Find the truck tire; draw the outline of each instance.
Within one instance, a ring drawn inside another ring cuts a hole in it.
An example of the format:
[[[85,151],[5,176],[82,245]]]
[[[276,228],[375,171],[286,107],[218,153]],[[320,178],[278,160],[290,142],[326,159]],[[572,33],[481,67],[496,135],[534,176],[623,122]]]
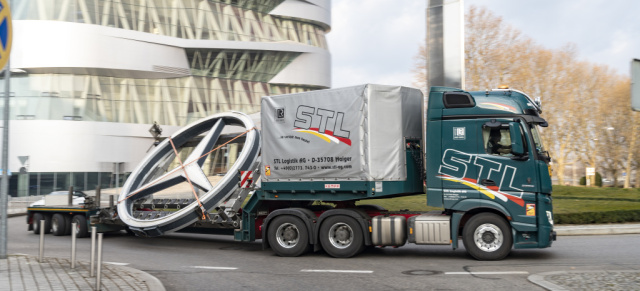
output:
[[[45,233],[48,233],[48,231],[46,231],[47,227],[47,225],[50,225],[50,220],[48,224],[47,221],[42,213],[35,213],[33,216],[32,221],[33,229],[33,233],[38,235],[39,233],[40,235],[40,222],[41,220],[45,220]]]
[[[277,255],[285,257],[294,257],[299,256],[309,251],[310,247],[309,240],[309,234],[306,226],[302,220],[296,217],[289,215],[283,215],[275,218],[268,226],[268,236],[269,244]]]
[[[468,253],[477,260],[499,260],[505,258],[511,250],[512,246],[512,238],[511,229],[507,222],[501,217],[492,213],[482,213],[474,216],[465,224],[463,231],[463,242]]]
[[[67,220],[63,214],[57,213],[56,212],[51,219],[51,230],[54,236],[61,236],[65,235],[66,232],[68,227],[67,226]]]
[[[356,255],[363,251],[365,247],[364,242],[362,229],[356,220],[350,217],[341,215],[338,215],[327,218],[321,226],[319,235],[321,244],[323,248],[330,256],[338,258],[348,258]]]
[[[88,228],[85,216],[80,214],[77,214],[72,217],[71,223],[76,223],[76,226],[74,230],[76,234],[76,237],[79,238],[87,237],[89,233],[88,232]]]

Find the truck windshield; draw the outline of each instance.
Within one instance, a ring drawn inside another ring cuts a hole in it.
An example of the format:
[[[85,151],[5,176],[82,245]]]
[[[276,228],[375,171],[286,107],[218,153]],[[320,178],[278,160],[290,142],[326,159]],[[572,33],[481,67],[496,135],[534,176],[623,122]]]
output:
[[[546,160],[550,160],[549,154],[546,149],[545,147],[542,139],[539,132],[538,125],[536,124],[532,124],[531,123],[530,128],[534,141],[536,150],[538,155],[542,157]]]

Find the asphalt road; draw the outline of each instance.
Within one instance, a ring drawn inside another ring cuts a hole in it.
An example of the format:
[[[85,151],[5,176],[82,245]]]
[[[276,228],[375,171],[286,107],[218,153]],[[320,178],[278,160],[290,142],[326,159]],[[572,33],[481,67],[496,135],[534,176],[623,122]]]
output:
[[[168,290],[324,290],[331,289],[354,290],[466,290],[544,290],[526,279],[530,274],[556,271],[597,270],[640,270],[637,247],[640,243],[640,235],[586,236],[559,237],[552,247],[547,249],[515,250],[504,260],[496,262],[485,262],[477,261],[468,256],[463,248],[453,251],[450,246],[423,246],[409,245],[399,248],[371,248],[353,259],[333,259],[322,252],[314,253],[295,258],[280,258],[270,250],[262,250],[261,242],[249,243],[236,243],[231,237],[187,234],[173,234],[155,238],[141,238],[130,236],[123,233],[105,235],[103,256],[105,262],[123,264],[147,272],[159,278]],[[8,219],[9,229],[8,252],[38,255],[39,236],[27,231],[24,215]],[[70,236],[57,237],[46,235],[45,257],[70,257]],[[77,260],[90,261],[90,238],[78,240]]]

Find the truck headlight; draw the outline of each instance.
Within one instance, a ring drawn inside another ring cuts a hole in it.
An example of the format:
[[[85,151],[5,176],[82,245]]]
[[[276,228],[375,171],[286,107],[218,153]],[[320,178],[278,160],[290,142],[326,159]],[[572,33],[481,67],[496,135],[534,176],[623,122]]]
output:
[[[551,212],[552,211],[546,211],[546,213],[548,220],[551,226],[552,225],[553,227],[554,223],[553,220],[553,216]]]

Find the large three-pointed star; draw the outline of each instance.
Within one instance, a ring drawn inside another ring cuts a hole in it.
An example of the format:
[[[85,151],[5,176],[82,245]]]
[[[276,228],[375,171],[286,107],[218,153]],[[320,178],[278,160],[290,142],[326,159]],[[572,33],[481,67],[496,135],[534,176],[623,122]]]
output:
[[[163,175],[139,187],[134,193],[144,197],[163,190],[186,181],[189,179],[193,186],[203,190],[204,192],[208,192],[212,190],[213,186],[202,169],[202,166],[208,157],[208,153],[212,150],[218,139],[225,125],[223,120],[219,119],[208,133],[204,137],[193,150],[186,159],[186,163],[175,168]],[[132,196],[133,194],[128,195]]]

